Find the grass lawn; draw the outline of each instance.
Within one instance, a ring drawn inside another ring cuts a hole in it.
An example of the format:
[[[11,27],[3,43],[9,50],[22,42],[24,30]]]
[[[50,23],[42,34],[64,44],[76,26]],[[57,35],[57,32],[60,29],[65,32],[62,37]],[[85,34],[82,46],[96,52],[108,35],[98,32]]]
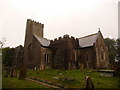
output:
[[[38,84],[25,80],[19,80],[18,78],[14,77],[6,77],[8,78],[3,78],[2,81],[2,88],[46,88],[43,86]]]
[[[84,88],[85,86],[84,78],[88,75],[91,76],[93,83],[95,88],[117,88],[118,86],[118,77],[107,77],[99,76],[101,75],[97,72],[91,72],[93,73],[88,72],[89,70],[86,71],[86,72],[82,71],[84,72],[80,72],[80,70],[69,70],[65,71],[59,70],[44,70],[42,71],[28,71],[27,75],[29,76],[27,77],[33,77],[37,79],[44,80],[51,82],[51,83],[61,85],[67,88]],[[74,79],[73,81],[63,80],[65,78],[69,78]],[[60,79],[55,79],[55,78],[59,78]]]

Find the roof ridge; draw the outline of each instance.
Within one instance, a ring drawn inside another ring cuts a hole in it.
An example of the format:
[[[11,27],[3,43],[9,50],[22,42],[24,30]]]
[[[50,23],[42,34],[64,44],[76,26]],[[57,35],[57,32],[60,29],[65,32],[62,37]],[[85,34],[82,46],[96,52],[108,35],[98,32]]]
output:
[[[45,39],[48,41],[49,41],[51,40],[43,37],[39,37]]]
[[[42,38],[47,40],[49,41],[51,40],[43,37],[40,37],[34,33],[33,34],[33,35],[39,37],[37,38]]]
[[[45,39],[47,38],[39,37],[35,34],[33,34],[36,39],[38,40],[41,45],[45,46],[49,46],[50,44],[50,40]]]
[[[97,34],[99,33],[95,33],[93,34],[92,34],[85,36],[78,38],[79,39],[80,39],[92,36]]]

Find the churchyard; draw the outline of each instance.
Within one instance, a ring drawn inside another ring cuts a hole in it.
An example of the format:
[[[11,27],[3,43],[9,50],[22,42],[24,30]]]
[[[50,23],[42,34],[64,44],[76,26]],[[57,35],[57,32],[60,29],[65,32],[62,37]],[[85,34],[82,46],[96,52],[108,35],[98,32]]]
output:
[[[2,88],[47,88],[43,86],[32,82],[30,82],[26,80],[20,80],[16,77],[5,77],[7,78],[3,78],[2,83]]]
[[[119,49],[119,40],[113,40],[108,38],[104,39],[100,29],[99,29],[98,33],[91,34],[80,38],[76,38],[67,34],[66,34],[62,37],[55,38],[54,40],[49,40],[43,37],[44,35],[43,31],[44,33],[43,27],[44,29],[44,24],[42,24],[33,20],[27,18],[26,33],[24,46],[20,45],[14,48],[6,47],[2,49],[2,53],[0,56],[2,56],[2,69],[1,67],[3,73],[2,78],[2,84],[3,88],[46,88],[44,87],[51,88],[104,88],[120,88],[120,80],[118,76],[120,76],[120,59],[119,55],[120,55],[117,49]],[[103,68],[109,69],[113,69],[111,70],[105,70],[99,71]],[[3,45],[3,43],[1,43],[1,48]],[[116,59],[118,59],[117,61],[116,63]],[[95,69],[97,70],[93,70],[93,68]],[[115,73],[116,75],[113,74]]]
[[[90,76],[94,85],[94,88],[118,88],[120,83],[119,82],[119,77],[109,76],[102,76],[101,77],[100,72],[96,72],[96,70],[65,70],[67,71],[63,70],[40,70],[42,71],[38,70],[39,71],[35,70],[29,70],[31,71],[27,71],[27,78],[26,80],[19,80],[18,77],[13,77],[7,76],[9,77],[3,77],[3,88],[43,88],[46,86],[42,86],[39,84],[34,83],[36,82],[32,82],[28,80],[29,79],[42,82],[53,85],[56,86],[54,85],[64,88],[85,88],[85,76]]]

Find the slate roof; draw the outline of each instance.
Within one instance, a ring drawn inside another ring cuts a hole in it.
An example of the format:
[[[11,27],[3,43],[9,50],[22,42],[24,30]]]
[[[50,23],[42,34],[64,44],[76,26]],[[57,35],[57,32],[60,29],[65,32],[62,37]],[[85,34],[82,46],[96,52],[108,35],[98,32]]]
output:
[[[41,44],[44,46],[49,46],[50,44],[50,40],[48,40],[42,37],[38,37],[37,35],[33,34],[35,37],[40,43]]]
[[[98,33],[94,33],[96,34],[89,35],[84,37],[78,38],[79,42],[79,46],[83,48],[86,47],[93,46],[93,45],[96,41],[98,37]]]

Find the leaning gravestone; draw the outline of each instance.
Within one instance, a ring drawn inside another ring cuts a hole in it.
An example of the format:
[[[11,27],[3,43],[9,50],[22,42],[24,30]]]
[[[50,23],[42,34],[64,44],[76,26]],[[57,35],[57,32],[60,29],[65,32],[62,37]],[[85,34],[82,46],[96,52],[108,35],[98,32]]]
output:
[[[94,89],[94,86],[92,80],[90,76],[86,76],[85,79],[85,87],[86,85],[85,89],[87,90],[92,89]]]
[[[27,68],[23,67],[20,69],[19,78],[19,79],[24,80],[26,77],[26,69]]]
[[[11,77],[17,77],[17,71],[16,67],[13,67],[11,70]]]

